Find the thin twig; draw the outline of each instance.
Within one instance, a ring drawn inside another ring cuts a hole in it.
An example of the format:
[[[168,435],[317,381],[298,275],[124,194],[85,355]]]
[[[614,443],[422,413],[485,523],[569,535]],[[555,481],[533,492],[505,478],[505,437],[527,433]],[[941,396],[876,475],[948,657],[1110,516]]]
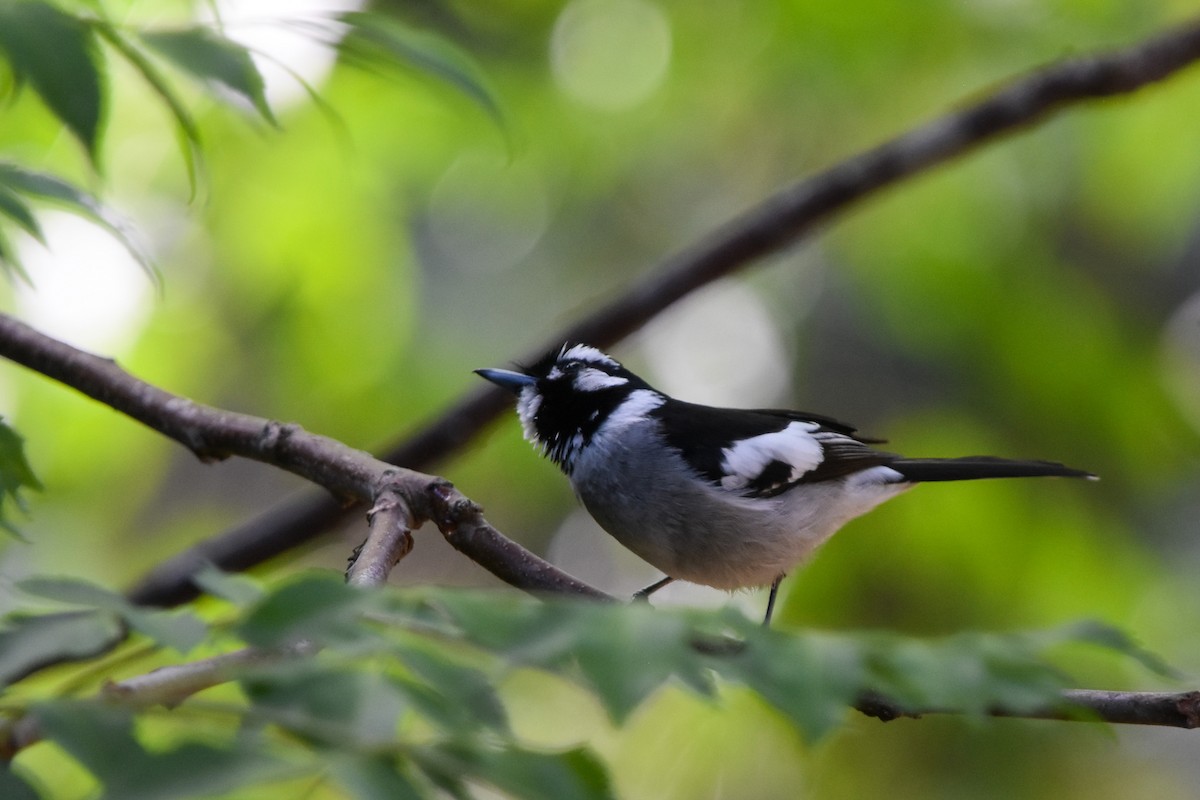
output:
[[[1194,20],[1123,50],[1068,60],[1039,69],[980,100],[792,185],[667,259],[645,278],[585,318],[550,337],[544,345],[518,362],[533,363],[566,341],[585,341],[601,347],[610,346],[692,291],[739,270],[765,256],[795,244],[820,225],[889,187],[1037,123],[1059,109],[1094,99],[1130,93],[1161,80],[1200,59],[1200,20]],[[188,579],[199,564],[210,562],[229,570],[245,569],[318,536],[334,525],[346,512],[324,497],[308,493],[287,500],[244,524],[231,529],[152,569],[128,594],[133,602],[167,606],[190,600],[198,592]],[[413,469],[426,469],[460,449],[509,406],[510,400],[500,389],[490,387],[471,390],[436,419],[385,452],[383,460]]]

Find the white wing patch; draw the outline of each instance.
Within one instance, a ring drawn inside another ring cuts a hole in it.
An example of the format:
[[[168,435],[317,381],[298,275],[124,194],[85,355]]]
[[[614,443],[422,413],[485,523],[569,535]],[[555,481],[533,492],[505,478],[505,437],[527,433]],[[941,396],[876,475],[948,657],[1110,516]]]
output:
[[[729,490],[744,489],[760,476],[771,463],[777,461],[790,465],[791,473],[788,482],[797,480],[805,474],[819,466],[824,459],[823,449],[819,441],[813,434],[820,426],[814,422],[793,421],[781,430],[744,439],[723,450],[722,470],[727,474],[721,479],[722,487]]]

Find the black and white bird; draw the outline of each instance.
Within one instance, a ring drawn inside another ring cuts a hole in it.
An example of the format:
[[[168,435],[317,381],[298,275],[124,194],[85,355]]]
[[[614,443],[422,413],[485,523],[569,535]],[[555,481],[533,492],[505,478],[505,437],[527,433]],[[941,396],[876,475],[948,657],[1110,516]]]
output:
[[[716,408],[667,397],[595,347],[578,344],[564,346],[556,356],[524,370],[480,369],[477,374],[517,395],[517,410],[526,437],[564,471],[589,514],[618,541],[667,576],[636,595],[641,598],[677,579],[727,590],[770,585],[765,623],[769,623],[781,578],[848,522],[921,482],[1045,476],[1095,478],[1090,473],[1048,461],[1020,461],[981,456],[938,459],[908,458],[874,449],[878,441],[856,435],[855,428],[825,416],[790,410]]]

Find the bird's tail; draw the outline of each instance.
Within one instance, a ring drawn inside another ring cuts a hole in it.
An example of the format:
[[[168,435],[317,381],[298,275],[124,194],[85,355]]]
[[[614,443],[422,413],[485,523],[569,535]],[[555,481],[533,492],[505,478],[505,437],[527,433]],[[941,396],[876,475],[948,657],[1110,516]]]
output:
[[[958,458],[934,459],[898,459],[888,465],[910,481],[921,482],[999,478],[1044,477],[1053,476],[1083,478],[1096,480],[1097,476],[1086,471],[1068,467],[1060,463],[1047,461],[1022,461],[983,456],[970,456]]]

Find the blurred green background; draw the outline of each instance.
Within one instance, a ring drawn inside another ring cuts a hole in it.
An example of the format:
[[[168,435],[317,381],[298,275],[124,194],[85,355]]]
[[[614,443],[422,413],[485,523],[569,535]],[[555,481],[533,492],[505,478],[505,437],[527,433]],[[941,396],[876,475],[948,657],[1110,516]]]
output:
[[[46,214],[50,248],[21,243],[34,286],[2,285],[3,306],[45,331],[116,359],[144,379],[203,402],[288,421],[369,449],[415,429],[476,382],[473,367],[503,366],[651,269],[656,262],[789,182],[901,132],[1035,67],[1080,53],[1130,44],[1195,12],[1184,0],[677,2],[594,0],[472,3],[376,3],[455,42],[476,58],[503,110],[500,124],[463,94],[416,72],[374,73],[336,65],[289,21],[354,3],[223,3],[228,34],[294,67],[318,86],[335,120],[269,60],[261,63],[282,131],[193,93],[205,140],[206,170],[194,201],[165,111],[124,66],[110,63],[113,106],[102,149],[103,180],[89,175],[85,156],[29,91],[3,112],[0,154],[92,184],[132,219],[163,270],[160,294],[108,236],[67,215]],[[1200,665],[1200,285],[1200,69],[1129,97],[1087,105],[872,199],[799,246],[682,301],[613,352],[661,388],[692,400],[733,405],[786,405],[839,416],[911,455],[985,454],[1056,459],[1100,473],[1102,483],[1040,481],[923,487],[851,525],[789,582],[778,625],[937,633],[1046,627],[1096,617],[1124,628],[1189,676],[1178,687],[1195,687]],[[936,717],[886,725],[853,716],[842,732],[811,749],[751,695],[731,691],[718,707],[668,691],[617,731],[583,692],[520,673],[508,687],[519,731],[535,743],[592,742],[609,762],[622,797],[985,797],[1194,798],[1200,781],[1194,733]],[[33,544],[4,543],[0,565],[5,581],[40,572],[79,575],[123,588],[156,562],[284,498],[303,483],[255,463],[200,464],[180,447],[94,403],[17,368],[0,368],[0,411],[27,437],[29,458],[46,488],[20,525]],[[515,418],[508,416],[467,453],[440,467],[504,532],[607,591],[630,592],[656,577],[580,512],[565,480],[522,441]],[[393,581],[498,585],[427,530]],[[365,530],[359,521],[262,571],[270,575],[305,563],[338,570]],[[1082,685],[1097,688],[1177,688],[1080,652],[1070,665]],[[757,615],[766,597],[673,586],[658,603],[739,603]],[[188,3],[111,3],[138,22],[186,20]]]

